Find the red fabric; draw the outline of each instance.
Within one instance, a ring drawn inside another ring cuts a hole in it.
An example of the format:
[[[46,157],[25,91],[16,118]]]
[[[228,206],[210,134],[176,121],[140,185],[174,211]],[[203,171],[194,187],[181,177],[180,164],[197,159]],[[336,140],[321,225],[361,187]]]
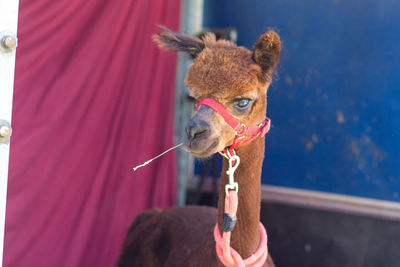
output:
[[[132,168],[173,145],[173,105],[176,56],[172,53],[160,52],[152,42],[151,35],[159,31],[157,25],[162,24],[174,30],[178,30],[180,9],[179,2],[174,0],[98,1],[74,0],[66,1],[41,0],[37,1],[21,0],[20,4],[19,25],[19,46],[17,52],[13,117],[13,133],[11,147],[6,223],[4,267],[37,267],[114,266],[128,227],[138,213],[151,207],[166,207],[175,203],[176,173],[174,152],[169,153],[148,166],[133,173]]]

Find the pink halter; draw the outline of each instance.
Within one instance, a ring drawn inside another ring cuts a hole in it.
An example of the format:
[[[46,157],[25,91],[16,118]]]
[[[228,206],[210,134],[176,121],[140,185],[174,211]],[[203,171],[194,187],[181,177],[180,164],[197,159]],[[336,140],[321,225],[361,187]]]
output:
[[[247,126],[241,123],[233,116],[227,111],[225,107],[215,100],[210,98],[203,98],[197,105],[196,111],[201,105],[205,105],[209,107],[222,116],[226,123],[232,127],[235,130],[236,134],[232,144],[229,148],[224,150],[225,151],[221,152],[226,154],[229,150],[229,155],[233,155],[233,151],[236,147],[241,146],[247,144],[259,136],[264,137],[270,129],[270,120],[271,119],[267,118],[261,123],[257,126]],[[245,137],[249,137],[246,139]]]

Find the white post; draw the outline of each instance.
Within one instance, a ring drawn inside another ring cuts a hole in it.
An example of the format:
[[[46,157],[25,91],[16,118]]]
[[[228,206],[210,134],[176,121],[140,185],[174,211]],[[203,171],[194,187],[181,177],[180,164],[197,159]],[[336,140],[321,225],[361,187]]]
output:
[[[9,157],[9,135],[11,135],[11,125],[12,102],[14,78],[15,60],[15,52],[18,17],[18,0],[0,0],[0,265],[2,266],[3,259],[4,237],[5,215],[7,188],[8,169]]]
[[[193,108],[192,104],[188,100],[188,91],[184,84],[184,80],[187,72],[191,64],[191,61],[187,55],[180,54],[178,57],[177,78],[176,82],[175,105],[175,142],[178,143],[184,141],[184,128],[187,121],[190,120],[192,114]],[[182,6],[181,16],[180,31],[189,34],[196,34],[200,32],[202,28],[203,6],[203,0],[181,0]],[[177,157],[177,205],[184,205],[186,202],[186,193],[188,181],[192,180],[194,160],[193,156],[182,149],[178,149],[176,153]]]

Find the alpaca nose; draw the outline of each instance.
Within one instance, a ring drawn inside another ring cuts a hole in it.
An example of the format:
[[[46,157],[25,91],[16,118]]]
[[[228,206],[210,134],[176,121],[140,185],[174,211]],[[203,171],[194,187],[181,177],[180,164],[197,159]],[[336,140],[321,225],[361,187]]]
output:
[[[204,121],[194,121],[192,120],[188,122],[185,128],[185,129],[187,136],[188,139],[193,139],[198,138],[205,135],[207,133],[208,133],[210,128],[208,124]]]

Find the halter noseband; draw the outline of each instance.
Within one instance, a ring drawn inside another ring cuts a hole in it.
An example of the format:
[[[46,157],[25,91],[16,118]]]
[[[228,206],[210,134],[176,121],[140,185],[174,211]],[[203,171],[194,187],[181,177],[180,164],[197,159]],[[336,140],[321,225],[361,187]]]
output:
[[[234,149],[239,146],[247,144],[259,136],[264,137],[270,129],[270,120],[271,119],[267,118],[261,123],[257,126],[247,126],[241,123],[232,115],[228,112],[224,106],[215,100],[210,98],[203,98],[197,105],[196,112],[200,107],[201,105],[205,105],[209,107],[222,116],[226,123],[232,127],[235,132],[235,136],[232,144],[230,147],[226,148],[220,153],[228,158],[234,154]]]

